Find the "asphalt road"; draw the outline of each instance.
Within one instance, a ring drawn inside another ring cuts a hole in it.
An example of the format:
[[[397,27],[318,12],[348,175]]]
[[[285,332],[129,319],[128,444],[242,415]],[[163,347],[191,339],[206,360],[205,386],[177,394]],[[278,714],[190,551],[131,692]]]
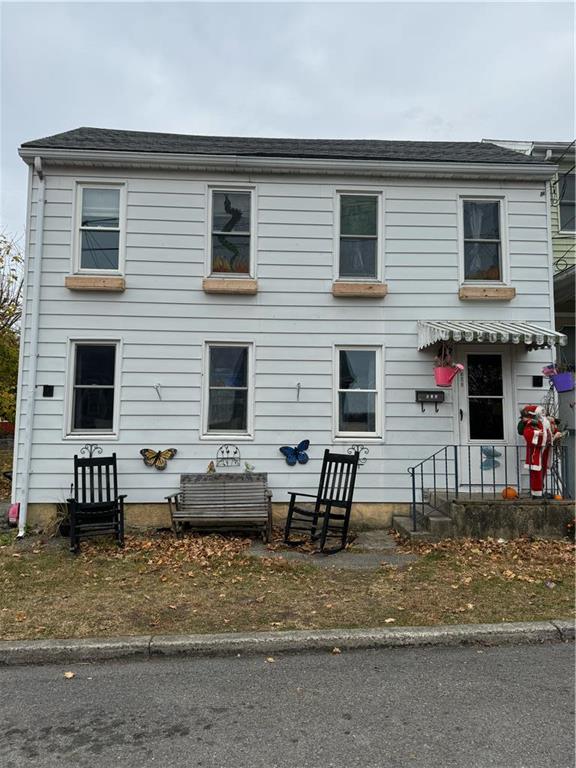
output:
[[[272,664],[263,657],[118,662],[73,665],[74,679],[65,679],[66,666],[0,668],[0,767],[5,768],[71,766],[142,768],[149,766],[201,768],[411,768],[572,768],[574,764],[574,645],[551,645],[476,649],[399,649],[278,656]]]

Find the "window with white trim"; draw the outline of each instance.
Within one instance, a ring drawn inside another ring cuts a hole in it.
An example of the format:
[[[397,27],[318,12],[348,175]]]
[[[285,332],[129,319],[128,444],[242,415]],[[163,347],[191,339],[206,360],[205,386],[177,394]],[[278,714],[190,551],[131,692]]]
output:
[[[486,199],[465,199],[462,201],[463,209],[464,245],[464,281],[504,282],[503,273],[501,227],[501,201]]]
[[[210,271],[212,275],[224,276],[229,275],[240,275],[247,276],[251,275],[252,229],[252,194],[250,190],[233,189],[229,190],[213,189],[211,193],[211,232]]]
[[[576,224],[575,220],[576,208],[576,197],[575,184],[576,174],[572,173],[568,173],[559,175],[558,184],[559,214],[560,231],[572,233],[576,231]]]
[[[76,261],[79,272],[117,272],[121,271],[122,207],[123,187],[119,185],[115,186],[80,184],[78,188],[78,228]]]
[[[358,279],[367,280],[377,280],[379,276],[378,260],[379,256],[379,196],[371,194],[347,193],[340,193],[338,197],[339,211],[339,237],[338,278],[344,280]]]
[[[251,365],[250,344],[208,343],[207,348],[206,401],[205,434],[249,434],[251,402]]]
[[[115,413],[118,342],[78,342],[72,344],[72,381],[70,389],[70,433],[114,433]]]
[[[379,353],[378,348],[337,348],[337,398],[336,409],[337,427],[336,434],[342,436],[380,436],[380,396]]]

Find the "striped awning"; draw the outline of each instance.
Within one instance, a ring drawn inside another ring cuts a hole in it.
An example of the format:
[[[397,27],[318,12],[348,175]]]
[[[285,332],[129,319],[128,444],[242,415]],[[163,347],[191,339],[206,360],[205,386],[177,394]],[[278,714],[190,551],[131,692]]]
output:
[[[418,349],[422,349],[441,341],[447,341],[469,343],[499,343],[524,344],[534,349],[541,348],[548,348],[558,344],[562,346],[568,344],[566,335],[529,323],[520,322],[474,321],[455,321],[418,321]]]

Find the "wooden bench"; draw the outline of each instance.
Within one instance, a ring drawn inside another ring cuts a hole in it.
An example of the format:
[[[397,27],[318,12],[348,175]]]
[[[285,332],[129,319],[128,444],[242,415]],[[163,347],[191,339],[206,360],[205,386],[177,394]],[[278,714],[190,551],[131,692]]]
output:
[[[270,541],[272,524],[271,493],[267,487],[267,473],[200,473],[181,475],[180,492],[167,497],[174,531],[179,536],[184,522],[198,528],[237,530],[251,528],[261,529],[265,541]]]

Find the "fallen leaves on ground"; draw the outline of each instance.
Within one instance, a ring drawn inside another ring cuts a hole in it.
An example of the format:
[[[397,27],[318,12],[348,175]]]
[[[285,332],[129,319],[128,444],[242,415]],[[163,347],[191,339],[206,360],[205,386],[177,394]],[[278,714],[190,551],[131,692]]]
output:
[[[293,534],[291,543],[287,545],[284,539],[284,528],[274,527],[272,533],[270,540],[266,545],[267,549],[274,552],[293,551],[310,554],[318,553],[319,549],[319,540],[311,541],[305,538],[298,540],[298,535],[306,535],[299,532]],[[349,549],[356,538],[356,534],[350,533],[345,549]],[[329,542],[328,546],[332,546]]]
[[[574,568],[576,549],[575,544],[567,539],[555,540],[534,540],[527,537],[509,540],[489,538],[481,540],[471,539],[448,539],[437,542],[405,543],[396,535],[398,545],[401,551],[438,557],[447,556],[459,566],[482,570],[481,577],[498,576],[511,581],[516,579],[533,583],[538,583],[552,580],[556,569]],[[457,589],[463,584],[471,584],[473,576],[468,576],[459,584],[452,584],[452,589]]]
[[[227,561],[231,567],[232,560],[247,549],[251,543],[251,538],[227,537],[218,534],[206,535],[191,533],[176,539],[173,533],[162,533],[157,535],[146,537],[134,535],[126,537],[124,549],[110,549],[110,544],[105,551],[100,543],[88,542],[82,544],[81,557],[89,562],[104,555],[118,559],[144,558],[146,567],[142,571],[147,572],[155,568],[172,568],[179,571],[183,563],[193,563],[206,567],[212,560]]]
[[[63,673],[64,678],[69,679],[73,679],[76,675],[76,673],[72,671],[67,671]]]

